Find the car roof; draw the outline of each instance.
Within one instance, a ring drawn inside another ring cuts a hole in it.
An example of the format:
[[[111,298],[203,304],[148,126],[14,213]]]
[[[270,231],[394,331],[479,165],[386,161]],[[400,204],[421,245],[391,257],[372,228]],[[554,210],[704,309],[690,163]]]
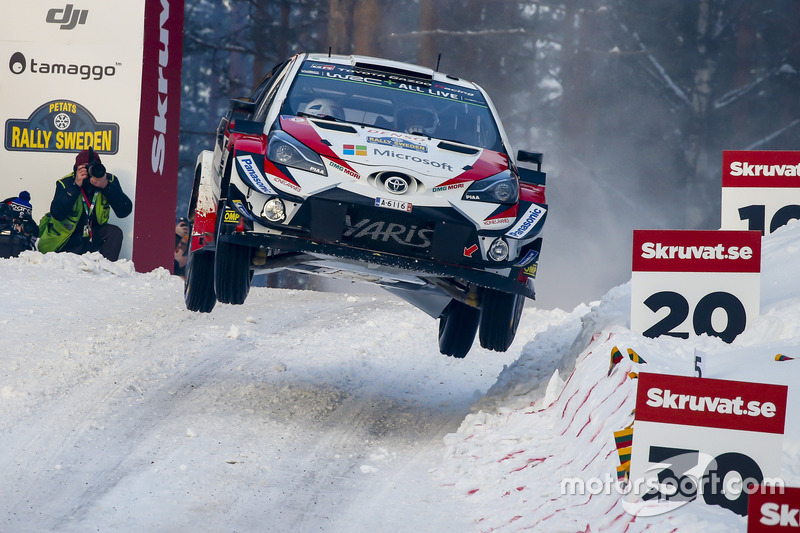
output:
[[[359,55],[333,55],[321,53],[308,53],[305,59],[314,61],[327,62],[337,64],[355,66],[359,65],[377,67],[388,70],[416,74],[420,77],[454,85],[459,86],[482,90],[478,85],[470,81],[466,80],[419,65],[369,56]]]

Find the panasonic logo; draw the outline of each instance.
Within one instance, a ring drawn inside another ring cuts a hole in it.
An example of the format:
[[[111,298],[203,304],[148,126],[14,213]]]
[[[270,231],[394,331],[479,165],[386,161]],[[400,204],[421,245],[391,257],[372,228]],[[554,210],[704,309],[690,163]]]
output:
[[[641,248],[641,257],[645,259],[704,259],[713,260],[717,259],[722,260],[728,259],[733,260],[741,259],[748,260],[753,257],[753,250],[748,246],[739,247],[735,246],[726,247],[721,244],[714,246],[697,246],[665,245],[661,243],[645,242]]]
[[[743,415],[754,417],[761,416],[765,418],[773,418],[776,413],[776,407],[774,403],[754,400],[745,403],[740,395],[733,399],[727,398],[672,393],[670,389],[653,388],[648,389],[646,403],[649,407],[683,410],[714,412],[721,414]]]
[[[510,237],[520,239],[528,233],[544,215],[546,213],[546,209],[536,205],[532,205],[521,220],[510,230],[505,234]]]
[[[164,77],[165,70],[169,63],[169,32],[165,25],[169,17],[169,0],[161,0],[162,10],[159,20],[160,34],[159,40],[163,48],[158,55],[158,69],[159,75],[158,80],[157,113],[154,119],[154,129],[155,133],[152,144],[151,159],[153,173],[163,174],[166,145],[167,118],[168,102],[167,98],[168,88],[168,80]]]
[[[236,158],[245,174],[245,176],[250,182],[255,189],[264,194],[271,195],[275,195],[277,194],[268,184],[251,156],[238,156]]]
[[[794,177],[800,175],[800,164],[792,165],[770,165],[752,164],[745,162],[732,162],[730,165],[730,176],[748,176],[752,177],[761,176],[781,176]]]

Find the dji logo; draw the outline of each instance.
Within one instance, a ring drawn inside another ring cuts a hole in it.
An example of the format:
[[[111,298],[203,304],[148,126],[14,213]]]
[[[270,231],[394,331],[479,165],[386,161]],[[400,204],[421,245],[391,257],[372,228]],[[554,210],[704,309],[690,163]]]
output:
[[[60,9],[54,8],[49,10],[46,19],[47,23],[61,24],[60,29],[67,30],[73,29],[78,24],[85,24],[88,13],[88,10],[73,10],[73,5],[68,3],[64,9]]]

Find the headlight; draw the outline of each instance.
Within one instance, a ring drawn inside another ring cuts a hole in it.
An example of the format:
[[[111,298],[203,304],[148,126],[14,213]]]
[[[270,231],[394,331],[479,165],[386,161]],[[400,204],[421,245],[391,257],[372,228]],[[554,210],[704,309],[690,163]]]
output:
[[[494,261],[502,261],[508,258],[509,250],[508,244],[501,238],[497,238],[491,245],[488,251],[488,257]]]
[[[286,218],[285,207],[282,201],[278,198],[272,198],[266,202],[262,210],[262,216],[272,222],[280,222]]]
[[[462,199],[469,200],[498,203],[511,204],[517,203],[519,196],[519,186],[516,177],[508,170],[477,181],[466,190]]]
[[[273,162],[282,165],[309,171],[326,177],[327,173],[319,155],[283,131],[277,130],[270,134],[268,141],[268,159]]]

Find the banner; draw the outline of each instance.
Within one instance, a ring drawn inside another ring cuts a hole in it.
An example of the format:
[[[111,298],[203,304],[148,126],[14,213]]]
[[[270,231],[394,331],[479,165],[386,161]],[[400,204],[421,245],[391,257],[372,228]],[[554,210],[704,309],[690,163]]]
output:
[[[122,228],[124,237],[121,256],[133,260],[138,271],[172,266],[177,189],[178,139],[183,19],[183,0],[132,0],[124,2],[82,0],[78,3],[34,0],[6,5],[0,24],[0,86],[4,87],[0,111],[4,128],[0,164],[4,170],[0,185],[1,198],[16,196],[22,190],[30,191],[34,219],[38,222],[49,209],[57,180],[72,172],[76,153],[92,146],[110,173],[118,177],[125,193],[134,201],[133,214],[121,220],[112,215],[111,222]]]

